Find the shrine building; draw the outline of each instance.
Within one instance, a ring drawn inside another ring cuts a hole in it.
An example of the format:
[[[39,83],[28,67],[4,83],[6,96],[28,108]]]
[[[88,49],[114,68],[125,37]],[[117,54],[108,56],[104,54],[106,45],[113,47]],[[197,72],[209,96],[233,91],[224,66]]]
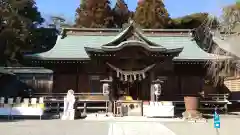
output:
[[[153,100],[154,96],[154,92],[151,88],[151,83],[157,79],[162,80],[162,93],[160,97],[163,100],[173,100],[180,96],[195,96],[202,91],[207,69],[206,68],[206,62],[210,60],[222,61],[229,57],[208,53],[201,49],[193,38],[192,31],[187,29],[140,29],[132,22],[124,29],[103,29],[81,28],[65,28],[59,36],[54,47],[47,52],[25,55],[26,60],[25,65],[37,67],[44,67],[53,70],[53,80],[52,93],[66,93],[69,89],[73,89],[77,93],[102,93],[102,87],[101,80],[108,79],[112,80],[112,91],[114,99],[118,99],[119,92],[123,91],[135,100]],[[49,90],[45,91],[41,89],[40,93],[49,92]]]

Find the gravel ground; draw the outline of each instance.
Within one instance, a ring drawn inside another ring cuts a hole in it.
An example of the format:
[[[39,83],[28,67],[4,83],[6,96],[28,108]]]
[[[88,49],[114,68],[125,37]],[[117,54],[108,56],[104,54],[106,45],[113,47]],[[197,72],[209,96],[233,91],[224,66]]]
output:
[[[111,125],[119,125],[120,122],[123,127],[129,127],[124,129],[130,133],[130,129],[133,130],[142,130],[145,135],[148,130],[150,135],[159,134],[160,130],[157,132],[150,132],[152,126],[156,130],[161,128],[161,131],[165,130],[170,130],[177,135],[217,135],[216,131],[213,127],[213,121],[209,119],[207,123],[203,123],[177,122],[172,121],[166,122],[168,121],[150,121],[146,122],[138,121],[133,122],[115,121],[94,121],[78,120],[72,121],[50,120],[26,120],[6,121],[0,120],[0,135],[122,135],[115,127],[114,132],[116,133],[112,134],[109,132]],[[221,116],[221,127],[219,130],[219,135],[239,135],[240,116],[234,116],[230,117],[226,116]],[[126,131],[123,135],[129,135]],[[132,124],[133,126],[128,126]],[[132,133],[131,135],[136,135]],[[163,135],[169,135],[165,134]],[[169,134],[170,135],[174,134]]]

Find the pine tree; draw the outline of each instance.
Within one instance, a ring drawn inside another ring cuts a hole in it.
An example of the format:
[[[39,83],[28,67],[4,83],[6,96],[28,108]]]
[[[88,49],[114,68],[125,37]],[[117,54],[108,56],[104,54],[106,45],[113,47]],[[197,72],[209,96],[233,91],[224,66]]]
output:
[[[78,7],[76,11],[77,13],[75,23],[75,27],[79,27],[94,28],[103,28],[112,27],[113,25],[113,20],[112,13],[109,0],[82,0],[82,1],[79,8]]]
[[[165,28],[169,25],[170,21],[170,18],[168,12],[165,7],[164,2],[163,4],[162,0],[141,0],[138,4],[134,17],[135,22],[141,26],[141,27],[146,28]]]

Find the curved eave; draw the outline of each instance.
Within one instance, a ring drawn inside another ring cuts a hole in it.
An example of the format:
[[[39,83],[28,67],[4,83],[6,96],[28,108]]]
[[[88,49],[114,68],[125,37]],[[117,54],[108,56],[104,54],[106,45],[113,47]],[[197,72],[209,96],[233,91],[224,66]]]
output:
[[[145,42],[149,45],[154,46],[161,46],[149,40],[148,39],[145,35],[144,37],[144,33],[143,35],[136,27],[135,29],[135,33]]]
[[[92,52],[99,53],[104,53],[104,51],[103,50],[98,48],[84,47],[85,50],[89,58],[90,56],[91,58],[91,54]]]
[[[161,46],[150,46],[144,42],[132,40],[127,40],[129,41],[125,41],[116,46],[102,46],[102,48],[101,46],[102,50],[107,51],[118,51],[126,47],[142,47],[147,50],[150,51],[152,51],[157,52],[155,51],[159,51],[163,52],[168,50],[167,49]]]
[[[232,59],[230,58],[226,58],[228,57],[216,59],[189,59],[185,58],[187,59],[181,58],[179,58],[177,57],[173,59],[173,61],[178,62],[194,62],[192,61],[199,62],[212,62],[210,61],[215,62],[222,62],[228,60]]]
[[[233,59],[233,57],[229,56],[225,56],[213,54],[209,54],[208,52],[208,57],[204,57],[200,58],[202,57],[197,58],[193,58],[189,59],[188,57],[183,57],[179,56],[174,58],[173,61],[177,61],[175,62],[182,61],[180,62],[188,61],[186,62],[191,61],[206,62],[222,62],[224,61]]]
[[[160,46],[150,46],[146,45],[146,43],[139,41],[132,40],[134,41],[129,40],[129,41],[122,42],[122,43],[116,46],[103,46],[100,48],[96,48],[84,47],[86,52],[87,52],[88,56],[90,52],[104,53],[105,52],[112,52],[121,50],[126,47],[141,47],[147,50],[147,51],[154,52],[171,53],[175,53],[179,54],[181,51],[182,53],[183,47],[179,48],[167,49]]]
[[[159,45],[149,40],[148,40],[146,36],[144,36],[144,34],[140,32],[138,28],[136,28],[135,23],[132,21],[128,27],[119,34],[112,40],[106,44],[102,45],[103,47],[108,46],[115,46],[116,41],[117,42],[121,42],[119,41],[124,40],[129,33],[130,32],[132,32],[141,38],[141,40],[142,40],[147,43],[147,46],[162,46],[160,45]]]

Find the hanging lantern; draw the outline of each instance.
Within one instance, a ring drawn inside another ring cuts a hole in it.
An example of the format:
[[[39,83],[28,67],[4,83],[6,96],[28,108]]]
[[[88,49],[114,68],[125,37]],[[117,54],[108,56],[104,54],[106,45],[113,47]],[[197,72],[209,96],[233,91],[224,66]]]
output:
[[[110,91],[111,87],[110,89],[111,85],[110,85],[112,81],[113,80],[105,79],[100,81],[101,83],[102,81],[102,91],[103,95],[109,95]]]
[[[154,94],[157,96],[160,96],[161,94],[161,89],[162,91],[161,86],[160,82],[158,85],[157,83],[153,85],[154,90]]]
[[[155,101],[158,101],[159,96],[162,94],[162,90],[161,83],[163,83],[163,81],[159,79],[156,80],[152,82],[152,86],[154,93],[155,97],[156,97]]]
[[[102,90],[103,88],[103,93],[104,95],[108,95],[109,94],[110,86],[108,83],[103,83],[103,87]]]

